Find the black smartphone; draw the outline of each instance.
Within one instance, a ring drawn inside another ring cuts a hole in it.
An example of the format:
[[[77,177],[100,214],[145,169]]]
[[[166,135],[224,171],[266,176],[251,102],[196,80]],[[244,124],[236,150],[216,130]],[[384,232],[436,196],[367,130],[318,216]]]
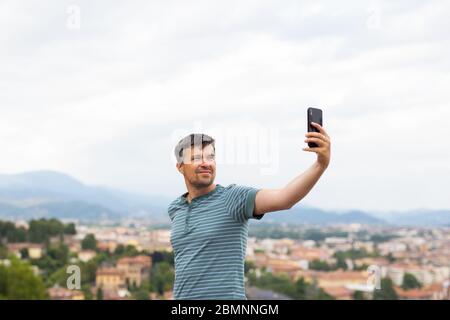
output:
[[[311,125],[311,121],[320,124],[322,127],[323,123],[323,113],[321,109],[309,107],[307,110],[307,128],[308,132],[319,132],[319,130],[315,128],[315,127]],[[308,142],[308,146],[311,148],[318,147],[317,143],[312,142]]]

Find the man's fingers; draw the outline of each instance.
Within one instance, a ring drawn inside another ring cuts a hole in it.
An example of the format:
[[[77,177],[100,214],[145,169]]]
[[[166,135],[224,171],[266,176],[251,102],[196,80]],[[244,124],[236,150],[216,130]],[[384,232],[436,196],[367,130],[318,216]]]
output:
[[[319,138],[325,141],[329,142],[329,137],[326,136],[320,133],[314,132],[309,132],[304,135],[308,138],[313,137]]]
[[[316,153],[320,151],[320,148],[318,147],[312,148],[306,147],[301,150],[309,152],[314,152]]]
[[[327,141],[322,140],[324,139],[316,138],[307,138],[305,141],[306,143],[311,142],[313,142],[320,146],[325,146],[325,144]]]
[[[326,135],[324,136],[329,137],[326,131],[320,124],[313,122],[311,122],[311,125],[317,128],[321,134]]]

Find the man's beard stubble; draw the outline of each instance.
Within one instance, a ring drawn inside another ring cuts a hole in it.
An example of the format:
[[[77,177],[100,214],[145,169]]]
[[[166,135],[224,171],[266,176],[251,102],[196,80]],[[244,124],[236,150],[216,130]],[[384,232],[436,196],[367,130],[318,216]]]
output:
[[[197,189],[202,189],[208,187],[212,184],[213,184],[214,180],[215,177],[210,177],[212,178],[208,181],[207,182],[196,179],[194,181],[190,181],[191,185]]]

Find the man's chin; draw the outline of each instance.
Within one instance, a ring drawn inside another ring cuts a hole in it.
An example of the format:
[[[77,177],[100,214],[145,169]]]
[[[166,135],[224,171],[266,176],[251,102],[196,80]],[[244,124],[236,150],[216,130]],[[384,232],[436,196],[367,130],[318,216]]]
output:
[[[204,180],[206,181],[199,180],[194,183],[191,184],[197,188],[204,188],[208,187],[213,184],[214,180],[215,179],[212,179],[208,180]]]

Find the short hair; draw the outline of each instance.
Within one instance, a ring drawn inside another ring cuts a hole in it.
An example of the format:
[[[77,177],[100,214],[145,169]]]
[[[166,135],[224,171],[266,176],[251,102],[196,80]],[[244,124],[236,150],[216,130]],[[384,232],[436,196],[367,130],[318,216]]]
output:
[[[194,133],[187,136],[180,140],[176,146],[174,151],[177,161],[177,163],[182,163],[183,161],[183,152],[185,149],[190,148],[193,146],[202,146],[202,149],[208,145],[212,145],[215,151],[215,140],[211,137],[209,135],[197,133]]]

